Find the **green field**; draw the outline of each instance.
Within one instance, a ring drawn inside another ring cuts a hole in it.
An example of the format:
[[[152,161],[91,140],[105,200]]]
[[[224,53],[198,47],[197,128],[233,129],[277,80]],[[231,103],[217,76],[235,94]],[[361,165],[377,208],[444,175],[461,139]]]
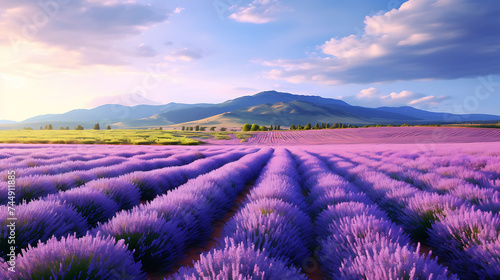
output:
[[[0,143],[52,144],[102,144],[155,145],[194,145],[203,144],[203,140],[208,139],[230,139],[230,134],[234,134],[237,138],[246,139],[252,136],[252,133],[227,132],[206,132],[167,130],[156,130],[151,129],[147,130],[10,130],[0,131]]]

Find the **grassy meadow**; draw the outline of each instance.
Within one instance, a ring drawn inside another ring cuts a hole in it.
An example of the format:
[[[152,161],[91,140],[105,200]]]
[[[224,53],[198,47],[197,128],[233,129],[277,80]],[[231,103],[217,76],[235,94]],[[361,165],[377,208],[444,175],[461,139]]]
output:
[[[0,143],[50,144],[107,144],[148,145],[194,145],[203,144],[205,140],[213,139],[217,140],[230,139],[230,134],[234,134],[236,138],[242,139],[246,139],[252,136],[252,133],[229,132],[208,132],[190,131],[168,130],[134,130],[118,129],[116,130],[10,130],[0,131]]]

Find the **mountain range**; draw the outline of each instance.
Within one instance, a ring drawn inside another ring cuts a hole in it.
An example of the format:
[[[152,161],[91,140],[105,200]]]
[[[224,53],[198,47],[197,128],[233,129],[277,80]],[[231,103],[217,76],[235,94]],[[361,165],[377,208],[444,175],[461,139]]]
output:
[[[400,107],[389,107],[369,108],[351,105],[343,101],[319,96],[299,95],[274,91],[265,91],[253,95],[240,97],[217,104],[209,104],[205,103],[193,104],[171,103],[164,105],[149,105],[127,106],[112,104],[103,105],[92,109],[79,109],[60,114],[52,114],[36,116],[20,122],[0,121],[0,129],[8,129],[28,127],[36,128],[51,123],[54,127],[67,126],[73,127],[80,124],[87,128],[92,128],[94,124],[98,122],[102,125],[111,125],[116,128],[148,128],[162,126],[174,127],[184,125],[197,125],[235,127],[240,126],[245,123],[270,124],[285,126],[293,124],[301,124],[321,122],[330,123],[341,122],[356,125],[383,124],[401,124],[405,123],[414,124],[439,123],[478,121],[500,121],[500,116],[483,114],[475,114],[463,115],[431,112],[406,106]]]

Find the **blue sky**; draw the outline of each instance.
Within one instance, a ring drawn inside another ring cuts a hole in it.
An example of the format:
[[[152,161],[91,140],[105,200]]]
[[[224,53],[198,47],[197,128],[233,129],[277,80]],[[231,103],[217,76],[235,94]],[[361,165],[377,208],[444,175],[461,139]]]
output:
[[[203,0],[166,1],[100,0],[3,0],[0,4],[0,42],[0,119],[21,120],[40,114],[61,113],[77,108],[90,108],[111,102],[131,106],[139,104],[163,104],[171,102],[196,103],[213,103],[272,89],[294,93],[340,98],[352,104],[371,107],[408,105],[433,111],[500,114],[500,18],[500,2],[493,0],[478,1],[466,0],[358,0],[346,1],[308,0]]]

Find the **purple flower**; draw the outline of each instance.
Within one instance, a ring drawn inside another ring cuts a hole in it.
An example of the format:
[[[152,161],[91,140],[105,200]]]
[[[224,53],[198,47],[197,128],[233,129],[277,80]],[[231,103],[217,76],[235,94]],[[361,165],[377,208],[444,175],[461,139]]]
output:
[[[103,222],[111,218],[119,209],[118,204],[112,199],[105,195],[102,191],[86,187],[80,187],[65,192],[61,192],[55,195],[50,195],[43,200],[49,200],[60,201],[65,205],[71,205],[85,218],[90,226],[94,226],[99,222]]]
[[[364,249],[364,253],[362,253],[352,260],[347,261],[340,267],[340,274],[342,279],[432,279],[440,280],[449,279],[459,279],[454,275],[449,275],[447,268],[440,265],[434,260],[423,256],[418,253],[418,247],[416,251],[412,248],[397,246],[384,246],[381,248],[374,242],[371,249],[368,244]]]
[[[180,259],[185,249],[185,245],[186,231],[180,227],[179,222],[171,220],[167,222],[161,215],[153,211],[149,212],[141,211],[136,208],[130,212],[120,212],[108,222],[104,224],[100,224],[93,232],[114,237],[117,241],[122,239],[128,247],[130,251],[134,251],[134,256],[137,261],[141,261],[143,265],[147,270],[160,268],[167,271],[176,261]]]
[[[381,219],[387,219],[387,214],[374,205],[367,205],[363,203],[359,202],[344,202],[334,205],[330,205],[326,210],[320,213],[316,220],[317,230],[319,237],[325,238],[333,232],[328,230],[328,225],[339,222],[343,219],[348,218],[353,218],[357,216],[366,215],[370,215],[376,218]]]
[[[463,200],[451,195],[440,195],[433,193],[423,193],[407,200],[407,207],[403,210],[403,214],[400,218],[404,229],[408,232],[417,240],[423,240],[428,237],[426,230],[437,220],[445,216],[451,211],[456,209],[465,203]]]
[[[265,250],[270,257],[285,257],[290,259],[295,264],[300,266],[305,259],[311,254],[307,247],[312,243],[312,226],[309,217],[297,208],[287,203],[274,199],[264,199],[255,202],[249,203],[234,216],[226,225],[223,230],[222,236],[231,238],[237,243],[242,243],[248,246],[252,246],[257,250]]]
[[[60,240],[53,238],[49,240],[45,243],[39,242],[37,247],[29,247],[23,251],[21,255],[17,260],[16,274],[15,279],[25,280],[26,279],[133,279],[135,280],[146,279],[146,275],[141,270],[141,264],[135,262],[131,251],[128,250],[123,240],[116,242],[112,237],[92,236],[87,235],[81,238],[76,238],[76,236],[69,236]]]
[[[180,279],[185,280],[200,279],[279,279],[304,280],[308,278],[299,273],[296,269],[289,267],[279,259],[269,258],[265,252],[260,252],[251,247],[247,247],[242,244],[236,245],[234,241],[227,239],[225,242],[226,246],[222,249],[214,250],[202,255],[199,261],[195,263],[193,268],[181,268],[178,273],[169,279]]]
[[[95,180],[85,184],[85,188],[86,187],[102,191],[111,198],[119,205],[119,209],[130,209],[136,205],[140,204],[140,192],[137,187],[130,182],[124,179],[120,178],[110,178],[108,179],[103,179]]]
[[[120,179],[123,179],[132,183],[140,190],[141,195],[141,199],[146,200],[150,200],[154,199],[158,195],[163,193],[161,186],[162,178],[158,173],[154,174],[150,172],[144,172],[138,171],[140,172],[135,172],[126,174],[120,177]]]
[[[61,202],[36,200],[26,204],[17,205],[15,215],[16,219],[16,245],[20,248],[24,248],[31,244],[35,244],[40,240],[43,242],[54,236],[59,237],[75,233],[79,236],[83,235],[88,228],[87,221],[71,206],[62,204]],[[7,240],[9,234],[7,226],[11,221],[7,220],[9,212],[7,206],[0,206],[0,255],[4,257],[8,250],[9,246]]]
[[[456,272],[462,274],[470,276],[477,272],[469,268],[472,263],[489,262],[489,259],[477,259],[488,254],[472,253],[476,259],[472,262],[468,256],[470,248],[477,246],[482,246],[492,242],[496,242],[500,236],[500,217],[490,212],[483,212],[473,208],[461,207],[460,209],[451,212],[434,224],[428,232],[429,236],[428,243],[435,248],[440,258],[450,263],[450,267]]]

